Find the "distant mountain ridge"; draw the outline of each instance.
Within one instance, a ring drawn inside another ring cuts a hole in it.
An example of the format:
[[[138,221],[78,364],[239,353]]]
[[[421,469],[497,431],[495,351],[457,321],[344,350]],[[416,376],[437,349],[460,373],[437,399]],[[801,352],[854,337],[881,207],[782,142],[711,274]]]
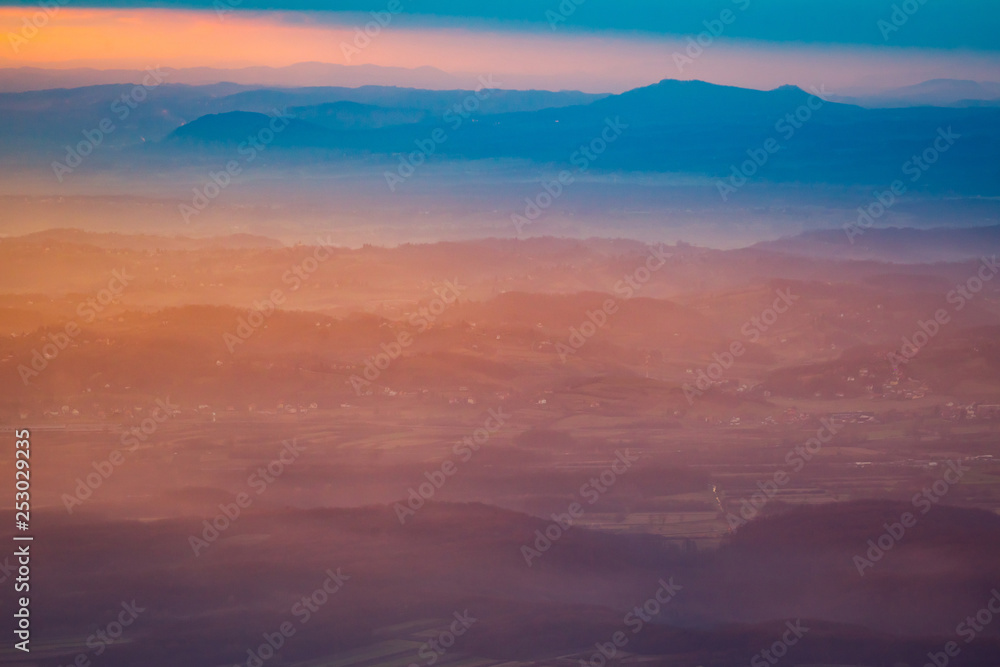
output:
[[[711,180],[713,190],[723,183],[816,184],[885,189],[894,179],[911,178],[900,167],[929,149],[941,130],[951,129],[959,139],[945,157],[910,180],[911,190],[988,197],[1000,195],[1000,107],[870,109],[821,99],[823,92],[784,86],[768,91],[669,79],[617,95],[484,89],[427,90],[379,86],[300,88],[254,88],[231,83],[197,87],[167,83],[157,87],[106,136],[90,165],[103,161],[105,168],[137,173],[160,166],[193,164],[221,146],[238,145],[261,127],[262,116],[277,109],[295,116],[294,124],[274,140],[268,163],[300,166],[310,161],[336,159],[397,162],[427,143],[438,130],[446,133],[433,149],[433,161],[508,160],[588,171],[697,175]],[[0,94],[0,154],[23,165],[36,164],[45,168],[105,119],[115,120],[113,105],[131,87],[117,85],[61,90]],[[599,147],[586,158],[587,146]],[[294,153],[283,149],[311,149]]]
[[[205,67],[181,68],[160,68],[166,75],[166,80],[174,84],[203,85],[230,83],[259,87],[272,86],[288,87],[321,86],[335,86],[356,87],[367,85],[405,86],[436,90],[453,89],[473,85],[474,77],[455,76],[431,67],[406,68],[369,65],[352,66],[317,62],[306,62],[283,67],[251,67],[228,69]],[[32,67],[0,68],[0,92],[21,92],[60,88],[72,88],[95,85],[140,83],[145,75],[144,70],[115,69],[105,70],[86,68],[54,69]]]
[[[517,159],[550,164],[599,164],[599,169],[615,171],[704,174],[722,181],[757,154],[752,171],[758,180],[836,184],[885,184],[903,176],[900,165],[926,150],[942,128],[954,128],[959,136],[974,134],[977,140],[960,142],[927,174],[920,173],[919,187],[982,195],[1000,194],[1000,168],[993,156],[1000,152],[1000,109],[950,109],[944,108],[870,109],[822,100],[819,96],[790,85],[766,92],[694,81],[663,80],[657,84],[582,103],[489,114],[487,123],[483,114],[457,114],[446,107],[443,115],[389,126],[375,122],[368,109],[368,119],[356,129],[320,127],[318,111],[303,109],[306,125],[276,140],[275,147],[311,147],[357,154],[408,155],[438,129],[453,129],[434,151],[435,157],[465,160]],[[208,145],[237,142],[239,132],[198,119],[172,135],[171,140],[183,135]],[[598,141],[606,143],[598,154],[583,160],[581,149]],[[612,142],[602,135],[609,124],[617,135]],[[774,150],[760,154],[769,140]],[[233,115],[232,128],[240,126]]]
[[[852,246],[841,228],[805,232],[776,240],[756,243],[743,249],[721,251],[689,245],[669,246],[671,255],[689,262],[696,256],[701,262],[708,256],[745,255],[749,253],[755,256],[779,254],[789,256],[820,258],[833,261],[886,262],[901,264],[928,264],[940,262],[960,262],[1000,253],[1000,225],[956,228],[941,227],[924,229],[891,227],[871,229]],[[203,237],[91,232],[73,228],[54,228],[20,236],[0,237],[0,242],[77,244],[109,249],[126,249],[281,248],[286,244],[267,236],[245,233]],[[614,256],[645,252],[646,247],[642,242],[621,238],[563,239],[552,237],[538,237],[521,241],[494,240],[424,244],[407,244],[396,249],[371,249],[371,252],[434,253],[434,263],[447,256],[474,254],[482,246],[509,245],[520,253],[566,256],[568,262],[577,252],[593,253],[600,256]],[[518,301],[525,296],[512,294],[503,299],[511,302],[513,310],[524,309]],[[544,302],[545,296],[531,295],[530,299]],[[543,304],[540,308],[552,314],[551,307]]]
[[[284,247],[280,241],[262,236],[244,233],[204,238],[195,238],[180,236],[169,237],[140,234],[126,234],[89,232],[77,229],[51,229],[14,238],[19,242],[46,244],[75,244],[93,246],[108,249],[151,250],[249,249],[271,249]],[[0,238],[0,244],[5,240]]]
[[[782,239],[755,244],[755,248],[808,256],[838,259],[873,260],[907,263],[948,261],[958,261],[992,255],[1000,252],[1000,225],[956,229],[948,228],[915,229],[894,227],[869,229],[851,245],[844,230],[838,229],[807,232]]]
[[[1000,83],[950,79],[934,79],[917,84],[873,93],[836,96],[830,96],[829,100],[874,108],[894,108],[916,106],[967,107],[976,106],[1000,106]]]

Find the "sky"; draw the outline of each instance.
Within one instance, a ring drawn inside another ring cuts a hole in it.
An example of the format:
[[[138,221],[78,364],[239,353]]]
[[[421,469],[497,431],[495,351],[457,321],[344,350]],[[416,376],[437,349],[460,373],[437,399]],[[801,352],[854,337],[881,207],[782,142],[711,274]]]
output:
[[[668,78],[693,79],[765,89],[781,85],[824,86],[833,94],[914,84],[934,77],[1000,81],[1000,2],[980,0],[764,0],[536,0],[482,0],[474,3],[437,0],[326,1],[216,0],[147,3],[119,1],[85,6],[70,0],[45,0],[57,10],[43,10],[37,2],[0,3],[0,66],[143,68],[147,66],[196,67],[283,66],[301,62],[322,62],[349,65],[368,64],[411,68],[426,66],[461,75],[493,75],[502,87],[574,88],[594,92],[616,92]],[[368,24],[372,38],[354,38]],[[377,11],[386,25],[375,28],[373,13]],[[315,11],[319,6],[343,11]]]

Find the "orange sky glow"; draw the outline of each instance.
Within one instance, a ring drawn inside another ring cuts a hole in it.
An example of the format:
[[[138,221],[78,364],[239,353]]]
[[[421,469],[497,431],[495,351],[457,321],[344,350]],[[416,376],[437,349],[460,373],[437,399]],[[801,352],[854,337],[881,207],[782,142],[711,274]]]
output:
[[[7,36],[0,48],[0,66],[139,68],[150,66],[199,67],[283,66],[301,62],[317,62],[408,67],[431,66],[451,73],[496,75],[501,87],[524,87],[558,80],[564,87],[614,92],[668,78],[697,78],[724,84],[767,89],[790,82],[804,87],[823,84],[832,90],[845,86],[894,84],[903,85],[937,77],[994,79],[998,64],[997,57],[953,52],[932,52],[846,47],[775,46],[761,43],[719,42],[682,71],[672,57],[685,45],[681,38],[607,33],[480,31],[466,29],[390,24],[366,47],[347,60],[340,45],[352,43],[355,25],[361,25],[371,17],[328,14],[231,12],[221,17],[214,12],[153,9],[91,9],[60,7],[33,36],[21,40],[25,18],[33,14],[26,8],[0,7],[0,34]]]

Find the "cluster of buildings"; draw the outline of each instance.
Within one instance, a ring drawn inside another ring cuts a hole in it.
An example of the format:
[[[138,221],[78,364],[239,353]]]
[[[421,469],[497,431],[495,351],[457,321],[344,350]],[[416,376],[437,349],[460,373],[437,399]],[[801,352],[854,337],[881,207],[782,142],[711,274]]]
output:
[[[991,420],[1000,419],[1000,404],[985,404],[981,403],[961,404],[950,402],[940,408],[940,416],[944,419],[952,420],[956,421],[961,420]]]

